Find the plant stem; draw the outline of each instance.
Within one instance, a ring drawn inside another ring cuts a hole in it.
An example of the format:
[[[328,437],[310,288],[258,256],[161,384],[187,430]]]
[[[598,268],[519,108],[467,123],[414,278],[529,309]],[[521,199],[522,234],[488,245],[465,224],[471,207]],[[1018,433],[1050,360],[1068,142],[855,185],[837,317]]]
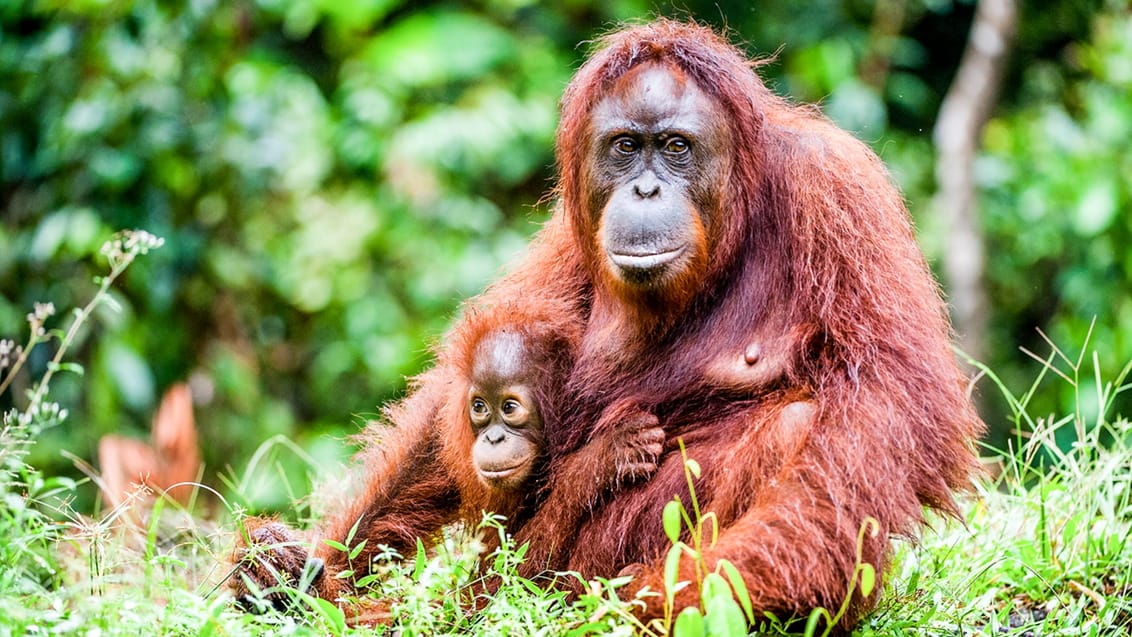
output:
[[[29,338],[28,342],[21,351],[18,358],[0,384],[0,394],[1,396],[11,383],[19,370],[26,361],[31,350],[37,345],[45,339],[41,339],[38,335],[32,334]]]
[[[91,300],[80,310],[76,314],[60,344],[59,348],[36,387],[24,416],[29,422],[33,414],[37,413],[39,406],[45,395],[51,379],[54,373],[59,367],[64,355],[74,340],[80,327],[88,318],[95,308],[103,299],[113,281],[123,272],[133,260],[135,255],[127,252],[123,257],[122,261],[115,265],[107,276],[102,278],[100,287]]]

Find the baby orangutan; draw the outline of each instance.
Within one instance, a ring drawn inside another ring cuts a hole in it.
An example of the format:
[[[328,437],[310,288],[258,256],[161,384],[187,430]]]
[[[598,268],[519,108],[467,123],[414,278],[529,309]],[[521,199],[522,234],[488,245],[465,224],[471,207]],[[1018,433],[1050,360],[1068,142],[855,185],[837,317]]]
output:
[[[556,553],[587,513],[606,493],[655,473],[666,437],[655,416],[632,404],[613,404],[601,415],[600,433],[579,450],[561,459],[553,473],[568,488],[556,489],[548,483],[546,432],[568,414],[565,386],[580,336],[577,327],[553,320],[554,314],[521,312],[509,307],[477,312],[469,330],[453,336],[447,363],[457,372],[450,393],[431,423],[437,443],[431,453],[439,456],[443,474],[419,479],[448,482],[455,495],[449,509],[438,513],[427,529],[414,517],[421,538],[433,535],[444,525],[458,520],[473,529],[488,511],[505,517],[518,542],[531,544],[522,573],[529,576],[546,569],[564,566],[568,555]],[[232,558],[236,566],[230,585],[236,598],[247,607],[256,594],[281,610],[288,602],[287,590],[279,582],[294,586],[303,580],[316,595],[330,599],[350,593],[334,575],[350,567],[343,553],[315,546],[317,558],[310,559],[297,534],[278,522],[253,518],[245,521],[246,538],[240,537]],[[383,513],[388,523],[358,528],[354,543],[365,540],[368,547],[384,543],[400,551],[411,550],[417,539],[397,535],[406,525],[393,515],[402,506],[409,507],[404,516],[417,516],[410,503],[391,496]],[[364,602],[350,613],[354,622],[381,622],[388,604]],[[341,526],[348,530],[359,517],[348,511],[329,520],[318,535],[337,539]],[[497,533],[483,538],[488,551],[499,545]]]
[[[475,438],[469,458],[480,484],[466,491],[466,501],[480,504],[475,511],[490,511],[507,516],[518,543],[529,543],[528,559],[518,570],[527,578],[547,569],[563,569],[568,556],[559,550],[589,510],[604,494],[654,474],[666,437],[655,416],[630,403],[612,405],[604,412],[593,440],[557,464],[553,481],[548,481],[544,442],[547,428],[557,426],[569,409],[563,398],[563,377],[552,370],[557,331],[552,324],[499,329],[484,335],[474,349],[467,404],[467,421]],[[484,539],[489,549],[498,543],[498,536]],[[553,488],[556,482],[569,488]]]
[[[545,446],[543,423],[534,393],[534,371],[524,364],[530,362],[523,353],[524,345],[518,334],[491,333],[476,349],[467,402],[469,424],[475,439],[471,449],[471,463],[483,484],[488,488],[513,490],[525,486],[542,458]]]
[[[561,395],[562,389],[558,382],[548,383],[547,369],[540,369],[538,362],[543,356],[535,352],[522,333],[502,330],[487,335],[476,347],[468,395],[468,418],[475,440],[471,449],[471,462],[481,482],[490,489],[514,490],[534,486],[528,483],[544,460],[545,433],[541,405],[551,405],[555,394]],[[620,419],[599,439],[600,445],[591,445],[567,459],[565,466],[574,472],[591,471],[597,472],[584,482],[594,487],[585,499],[596,499],[604,489],[648,475],[656,469],[655,459],[663,449],[664,435],[654,417],[642,411],[623,408],[608,415]]]

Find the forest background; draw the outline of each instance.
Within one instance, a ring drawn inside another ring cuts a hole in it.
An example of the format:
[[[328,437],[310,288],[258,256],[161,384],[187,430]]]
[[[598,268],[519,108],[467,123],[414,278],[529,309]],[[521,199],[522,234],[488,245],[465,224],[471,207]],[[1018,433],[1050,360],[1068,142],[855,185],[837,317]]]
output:
[[[962,345],[1016,391],[1024,391],[1042,367],[1022,349],[1045,356],[1048,337],[1067,352],[1096,351],[1100,377],[1112,378],[1132,356],[1132,4],[1118,0],[1057,0],[1020,6],[973,167],[975,182],[974,231],[960,248],[937,170],[948,167],[932,137],[964,53],[976,6],[960,0],[847,0],[649,3],[638,0],[407,2],[395,0],[17,0],[0,5],[0,334],[21,343],[34,302],[52,302],[60,311],[48,325],[67,323],[66,310],[86,303],[105,267],[98,249],[116,229],[141,228],[165,238],[165,245],[134,265],[112,292],[117,308],[102,304],[69,355],[85,373],[58,375],[50,388],[71,417],[39,435],[28,461],[50,475],[80,474],[62,450],[92,461],[99,437],[114,432],[144,438],[163,390],[182,379],[191,385],[205,462],[204,483],[220,486],[219,473],[237,473],[264,440],[282,434],[321,464],[344,461],[351,449],[343,440],[405,389],[405,378],[421,370],[462,301],[495,277],[548,215],[558,97],[594,39],[623,21],[667,14],[721,27],[752,56],[774,56],[760,72],[775,92],[812,103],[877,150],[905,192],[925,253],[954,300],[947,264],[961,249],[983,255],[973,294],[984,306],[958,323]],[[1032,399],[1031,414],[1072,412],[1091,380],[1048,384]],[[975,389],[995,446],[1011,439],[1009,409],[986,378]],[[47,367],[54,345],[37,348],[0,407],[21,406],[25,389]],[[285,506],[296,496],[266,482],[250,496],[255,509]],[[280,453],[277,466],[296,484],[305,484],[307,464]],[[93,486],[80,491],[79,508],[94,507]],[[1124,396],[1114,411],[1130,413]]]

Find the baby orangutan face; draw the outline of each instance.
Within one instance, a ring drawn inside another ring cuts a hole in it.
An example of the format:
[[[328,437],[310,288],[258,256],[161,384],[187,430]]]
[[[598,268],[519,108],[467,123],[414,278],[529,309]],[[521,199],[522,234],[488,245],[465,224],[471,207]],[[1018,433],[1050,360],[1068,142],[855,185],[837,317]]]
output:
[[[544,449],[543,425],[533,391],[536,374],[528,348],[522,337],[513,333],[499,332],[487,336],[476,348],[468,398],[469,420],[476,437],[472,450],[472,460],[479,478],[488,486],[495,489],[514,489],[523,485],[533,471]]]

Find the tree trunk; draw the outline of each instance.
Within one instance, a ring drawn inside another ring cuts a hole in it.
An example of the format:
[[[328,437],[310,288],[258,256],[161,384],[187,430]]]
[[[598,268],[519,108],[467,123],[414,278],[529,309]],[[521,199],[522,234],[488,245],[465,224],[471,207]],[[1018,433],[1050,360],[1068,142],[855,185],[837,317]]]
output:
[[[982,360],[986,352],[986,335],[989,313],[987,296],[982,282],[985,263],[984,239],[978,224],[974,177],[974,162],[983,129],[997,98],[1007,58],[1016,28],[1017,10],[1014,0],[979,0],[966,47],[955,77],[942,103],[933,135],[937,151],[936,175],[938,190],[935,199],[935,209],[942,215],[947,234],[943,262],[943,271],[953,308],[954,322],[963,349],[974,358]]]

